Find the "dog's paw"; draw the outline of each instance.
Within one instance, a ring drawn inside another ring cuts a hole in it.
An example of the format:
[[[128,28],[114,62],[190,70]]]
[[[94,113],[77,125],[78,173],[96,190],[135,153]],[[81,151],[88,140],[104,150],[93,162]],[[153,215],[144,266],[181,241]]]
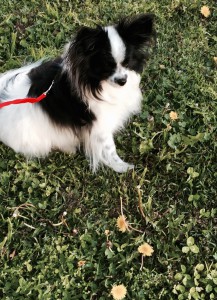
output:
[[[115,171],[119,173],[123,173],[128,171],[129,170],[134,169],[134,165],[132,164],[130,164],[123,162],[119,163],[118,163],[110,167],[114,168],[112,169]]]

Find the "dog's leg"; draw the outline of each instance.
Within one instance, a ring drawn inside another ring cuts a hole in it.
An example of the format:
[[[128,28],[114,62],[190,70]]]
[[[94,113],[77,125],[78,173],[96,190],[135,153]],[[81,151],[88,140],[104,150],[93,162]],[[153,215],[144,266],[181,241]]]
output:
[[[99,140],[101,144],[102,145],[99,145],[102,150],[101,159],[102,162],[106,165],[110,167],[117,172],[118,172],[122,173],[134,168],[134,166],[123,161],[118,155],[116,151],[116,147],[112,136],[107,136],[103,138],[100,138]]]
[[[93,132],[90,134],[85,134],[84,137],[84,147],[86,155],[90,160],[92,170],[95,171],[98,167],[100,163],[104,164],[117,172],[122,173],[134,168],[134,166],[123,161],[118,155],[116,151],[116,148],[112,134],[107,134],[100,132]]]

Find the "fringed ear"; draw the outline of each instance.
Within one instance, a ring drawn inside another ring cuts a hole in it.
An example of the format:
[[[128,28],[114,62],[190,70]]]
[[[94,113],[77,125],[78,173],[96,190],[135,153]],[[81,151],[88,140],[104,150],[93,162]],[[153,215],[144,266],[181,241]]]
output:
[[[142,14],[135,17],[130,18],[126,18],[120,21],[117,26],[117,30],[120,35],[126,43],[128,43],[132,45],[140,47],[150,41],[155,35],[154,26],[153,27],[154,19],[154,15],[152,14]]]

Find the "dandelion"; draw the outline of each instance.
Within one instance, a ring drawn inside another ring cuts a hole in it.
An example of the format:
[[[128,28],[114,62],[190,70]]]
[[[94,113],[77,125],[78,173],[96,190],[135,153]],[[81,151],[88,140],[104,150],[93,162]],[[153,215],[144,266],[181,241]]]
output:
[[[145,243],[141,245],[138,247],[138,252],[142,254],[144,256],[152,256],[152,255],[154,251],[152,247],[153,246],[151,246],[147,243]]]
[[[166,68],[165,65],[161,64],[159,65],[160,69],[165,69]]]
[[[210,14],[210,10],[208,6],[202,6],[201,9],[201,14],[205,17],[207,18]]]
[[[74,228],[72,231],[72,233],[74,236],[78,234],[78,229]]]
[[[104,232],[107,237],[110,233],[110,231],[109,230],[105,230],[105,232]]]
[[[154,251],[152,247],[152,245],[151,247],[148,243],[144,243],[138,247],[138,252],[142,254],[141,262],[140,271],[142,270],[144,262],[144,257],[147,256],[152,256],[152,255]]]
[[[122,215],[118,217],[117,220],[117,226],[119,229],[119,231],[124,232],[127,230],[128,230],[128,221],[127,223],[126,219],[124,215]]]
[[[167,124],[166,130],[169,131],[173,128],[172,127],[170,124]]]
[[[81,267],[85,265],[86,261],[84,260],[78,261],[78,265],[77,263],[78,267]]]
[[[173,121],[177,120],[178,119],[178,115],[175,111],[171,111],[169,114],[170,119]]]
[[[127,291],[126,287],[122,284],[120,285],[115,285],[112,287],[111,294],[115,300],[121,300],[125,298]]]

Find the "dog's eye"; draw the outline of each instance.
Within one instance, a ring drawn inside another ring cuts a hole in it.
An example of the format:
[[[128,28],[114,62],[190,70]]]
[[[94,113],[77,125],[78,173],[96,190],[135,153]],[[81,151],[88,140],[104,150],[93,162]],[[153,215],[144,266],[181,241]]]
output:
[[[93,44],[91,44],[87,46],[86,51],[87,55],[89,53],[92,53],[95,49],[95,45]]]
[[[125,59],[122,64],[126,69],[129,65],[129,60],[127,59]]]
[[[88,51],[93,51],[95,49],[95,45],[93,44],[88,47]]]
[[[94,43],[93,45],[90,45],[87,49],[88,52],[93,52],[95,48],[95,47]]]

